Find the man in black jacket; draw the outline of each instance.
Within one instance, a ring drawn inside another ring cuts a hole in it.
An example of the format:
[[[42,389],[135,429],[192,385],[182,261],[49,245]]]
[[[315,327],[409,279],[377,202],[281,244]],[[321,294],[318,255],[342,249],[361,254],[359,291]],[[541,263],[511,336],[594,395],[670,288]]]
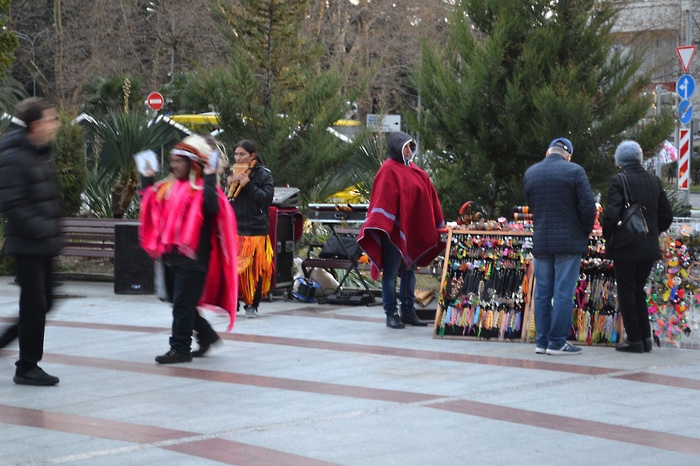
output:
[[[536,335],[536,354],[571,355],[580,353],[581,349],[569,344],[567,338],[571,330],[574,304],[573,299],[582,257],[587,251],[589,235],[593,229],[596,211],[595,199],[585,171],[581,166],[570,162],[574,147],[567,138],[557,138],[550,143],[545,159],[529,168],[524,175],[524,192],[534,222],[533,243],[533,254],[535,258],[535,294],[534,298]]]
[[[5,253],[15,256],[17,280],[20,286],[19,311],[18,323],[8,329],[4,335],[17,336],[19,340],[19,354],[14,379],[15,384],[47,386],[58,384],[59,379],[44,372],[38,365],[43,356],[44,335],[46,315],[53,305],[53,258],[60,253],[62,242],[60,193],[51,163],[51,141],[59,126],[56,109],[43,99],[29,98],[19,103],[16,108],[16,117],[25,123],[26,127],[5,135],[0,142],[0,211],[4,217],[5,243]],[[3,344],[9,343],[8,338],[3,338]]]

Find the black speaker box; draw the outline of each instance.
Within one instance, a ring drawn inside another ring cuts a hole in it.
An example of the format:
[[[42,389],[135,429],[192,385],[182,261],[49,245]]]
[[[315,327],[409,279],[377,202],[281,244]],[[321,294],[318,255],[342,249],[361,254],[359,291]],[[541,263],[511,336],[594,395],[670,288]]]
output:
[[[274,288],[281,288],[292,287],[294,280],[293,260],[294,258],[294,228],[293,221],[294,217],[289,215],[278,215],[277,220],[275,248],[275,279],[273,284]]]
[[[114,270],[114,294],[154,294],[154,266],[153,261],[139,245],[138,234],[138,222],[117,224],[115,228],[115,247]]]

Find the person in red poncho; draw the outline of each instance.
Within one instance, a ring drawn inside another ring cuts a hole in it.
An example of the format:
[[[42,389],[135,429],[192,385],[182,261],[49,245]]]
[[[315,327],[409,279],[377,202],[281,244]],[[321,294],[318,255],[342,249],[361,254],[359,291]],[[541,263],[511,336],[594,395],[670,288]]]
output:
[[[416,141],[410,136],[402,132],[391,132],[388,139],[388,157],[378,171],[373,183],[367,217],[357,240],[370,259],[372,278],[376,280],[382,270],[382,297],[387,326],[391,328],[404,328],[406,324],[417,326],[427,326],[416,315],[414,298],[416,266],[427,266],[446,247],[440,240],[438,229],[445,225],[442,209],[437,194],[427,173],[411,162],[417,151]],[[399,272],[401,277],[399,294],[400,315],[396,295],[396,283]]]
[[[161,265],[165,265],[164,273],[166,293],[158,293],[173,303],[173,320],[169,352],[155,358],[159,364],[190,362],[193,357],[203,356],[220,338],[208,322],[198,313],[198,306],[224,310],[230,314],[229,331],[234,323],[237,298],[235,216],[226,196],[216,183],[217,151],[201,136],[191,135],[175,145],[170,154],[170,176],[154,185],[154,170],[149,170],[143,174],[142,183],[145,188],[142,192],[139,237],[142,248]],[[193,331],[197,334],[199,349],[191,353],[191,346]]]

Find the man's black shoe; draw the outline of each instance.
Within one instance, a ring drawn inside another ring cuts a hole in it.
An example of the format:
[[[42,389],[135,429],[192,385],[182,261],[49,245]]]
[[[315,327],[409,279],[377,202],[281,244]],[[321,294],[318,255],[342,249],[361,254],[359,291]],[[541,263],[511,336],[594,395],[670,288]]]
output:
[[[626,340],[625,342],[615,347],[616,351],[634,353],[644,353],[644,347],[642,342],[631,342]]]
[[[392,315],[387,315],[386,320],[386,326],[392,328],[398,329],[402,329],[406,327],[405,326],[403,322],[402,323],[401,318],[398,314],[394,314]]]
[[[52,386],[59,383],[59,378],[45,373],[40,367],[36,366],[31,369],[21,374],[16,374],[13,379],[14,383],[21,385],[44,386]]]
[[[214,336],[210,339],[203,339],[198,342],[199,346],[198,350],[192,351],[192,357],[203,357],[207,353],[211,346],[219,344],[221,340],[218,334],[214,334]]]
[[[419,326],[423,327],[428,325],[427,323],[420,320],[415,313],[407,313],[407,315],[402,315],[401,320],[404,324],[407,324],[415,326]]]
[[[644,350],[644,352],[651,352],[653,347],[653,341],[651,337],[650,337],[643,340]]]
[[[179,352],[173,349],[172,349],[165,354],[160,356],[155,357],[156,362],[163,364],[172,364],[177,363],[192,362],[192,352]]]

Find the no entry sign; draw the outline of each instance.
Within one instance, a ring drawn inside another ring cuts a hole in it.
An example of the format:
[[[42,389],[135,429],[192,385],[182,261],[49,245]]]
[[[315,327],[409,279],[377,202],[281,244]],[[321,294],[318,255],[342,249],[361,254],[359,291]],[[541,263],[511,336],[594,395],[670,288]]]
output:
[[[147,98],[147,104],[151,109],[155,111],[159,111],[163,107],[164,103],[164,99],[161,93],[155,92],[151,92]]]

